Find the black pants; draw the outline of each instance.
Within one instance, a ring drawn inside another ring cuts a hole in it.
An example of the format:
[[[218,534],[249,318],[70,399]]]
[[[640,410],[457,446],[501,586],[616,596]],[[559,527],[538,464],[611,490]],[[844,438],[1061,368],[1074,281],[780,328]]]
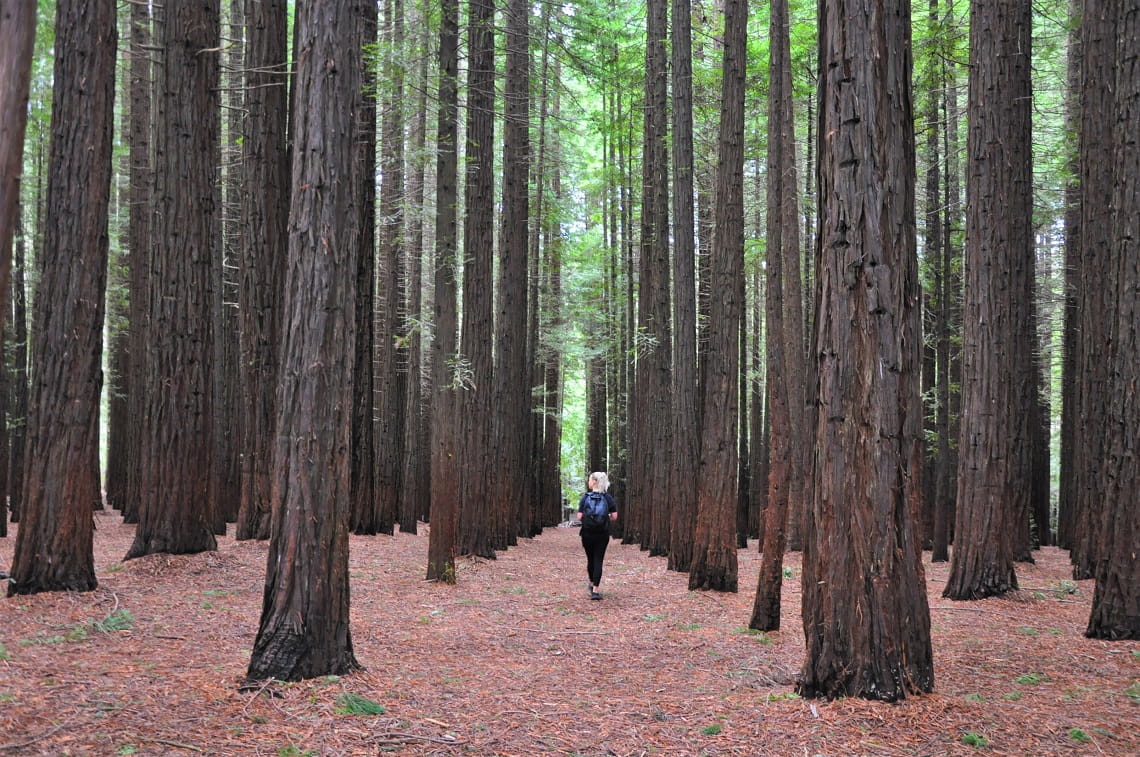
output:
[[[587,571],[591,584],[596,587],[600,585],[602,573],[603,561],[610,538],[608,531],[592,532],[584,530],[580,533],[582,542],[587,558]]]

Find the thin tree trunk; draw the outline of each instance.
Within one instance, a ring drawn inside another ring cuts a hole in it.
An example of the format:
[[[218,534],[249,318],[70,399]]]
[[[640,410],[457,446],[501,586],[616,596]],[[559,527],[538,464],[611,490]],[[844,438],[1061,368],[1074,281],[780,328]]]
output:
[[[457,341],[458,334],[456,228],[457,177],[458,23],[459,15],[458,0],[441,0],[439,44],[439,106],[437,128],[436,208],[436,261],[434,277],[434,336],[432,341],[431,464],[430,532],[426,578],[451,584],[456,583],[455,556],[457,552],[459,476],[457,456],[459,452],[458,426]]]
[[[0,332],[2,332],[7,312],[6,302],[11,264],[11,244],[17,224],[20,180],[26,128],[31,66],[35,37],[37,3],[6,0],[0,7],[0,26],[3,30],[5,43],[0,50],[0,144],[3,148],[0,152]]]

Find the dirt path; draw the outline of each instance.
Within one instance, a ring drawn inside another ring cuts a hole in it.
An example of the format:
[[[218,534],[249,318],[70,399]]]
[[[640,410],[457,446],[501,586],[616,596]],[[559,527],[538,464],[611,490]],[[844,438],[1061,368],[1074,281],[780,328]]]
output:
[[[575,529],[554,528],[501,554],[497,560],[461,560],[454,588],[423,581],[428,536],[351,537],[352,629],[356,657],[367,669],[351,676],[240,690],[259,616],[266,545],[222,538],[217,552],[190,556],[154,556],[121,563],[134,531],[111,513],[98,513],[96,540],[97,591],[0,599],[0,754],[368,755],[378,753],[480,755],[583,754],[741,755],[1128,754],[1140,753],[1140,644],[1091,641],[1083,636],[1093,584],[1068,582],[1067,557],[1058,550],[1043,550],[1034,566],[1017,566],[1023,591],[1012,598],[955,604],[939,598],[948,566],[928,566],[937,692],[894,705],[858,701],[812,702],[794,697],[794,679],[803,660],[798,555],[789,555],[782,632],[760,635],[746,632],[759,564],[754,548],[740,551],[740,594],[688,593],[685,578],[633,546],[611,543],[600,603],[587,598],[584,559]],[[384,707],[379,715],[344,714],[349,693]],[[0,539],[0,567],[10,565],[15,538]],[[985,749],[962,743],[965,733],[986,741]],[[113,630],[127,615],[130,629]]]

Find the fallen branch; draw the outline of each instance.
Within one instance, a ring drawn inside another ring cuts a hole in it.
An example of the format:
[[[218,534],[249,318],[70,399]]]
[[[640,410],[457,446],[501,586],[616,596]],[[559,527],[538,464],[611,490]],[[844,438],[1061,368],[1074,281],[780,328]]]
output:
[[[378,737],[380,742],[388,745],[392,744],[405,743],[409,741],[423,741],[451,745],[460,745],[465,743],[458,739],[453,737],[435,737],[399,732],[386,732]]]

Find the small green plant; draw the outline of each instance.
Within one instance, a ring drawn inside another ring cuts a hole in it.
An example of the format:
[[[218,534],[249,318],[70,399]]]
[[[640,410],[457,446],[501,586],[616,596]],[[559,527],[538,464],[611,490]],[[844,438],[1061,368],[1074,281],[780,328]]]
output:
[[[788,567],[784,567],[782,572],[783,578],[789,579],[793,578],[793,572],[792,568]]]
[[[310,750],[301,750],[292,744],[286,747],[282,747],[277,750],[278,757],[316,757],[317,752]]]
[[[1023,627],[1025,626],[1017,628],[1017,633],[1023,635],[1027,635],[1034,636],[1039,635],[1039,632],[1035,629],[1031,627]]]
[[[961,742],[969,746],[976,747],[983,747],[988,745],[988,742],[986,738],[980,734],[974,731],[967,731],[961,735]]]
[[[1070,738],[1079,743],[1090,743],[1091,739],[1085,731],[1079,728],[1072,728],[1067,732]]]
[[[775,694],[768,694],[763,697],[761,701],[768,702],[791,700],[797,700],[802,697],[793,691],[788,691]]]
[[[765,631],[744,627],[738,627],[735,632],[755,637],[758,642],[764,644],[769,644],[773,643],[772,638]]]
[[[1058,582],[1057,587],[1053,590],[1057,596],[1074,595],[1079,594],[1079,588],[1075,582],[1068,580],[1063,580]]]
[[[691,631],[700,629],[702,626],[698,623],[689,623],[687,624],[679,624],[675,627],[680,630],[687,630]]]
[[[1133,650],[1131,654],[1132,654],[1133,661],[1140,662],[1140,650]]]
[[[124,568],[123,563],[116,563],[109,566],[105,569],[105,572],[110,573],[114,573],[121,572]]]
[[[0,661],[7,661],[11,659],[11,656],[4,644],[0,641]]]
[[[133,628],[134,620],[133,615],[127,610],[121,609],[115,611],[109,615],[102,621],[97,621],[91,624],[90,628],[95,631],[102,633],[110,633],[120,631],[129,630]]]
[[[211,589],[209,590],[203,590],[201,593],[206,596],[228,596],[232,594],[232,592],[227,590],[215,589]]]
[[[716,735],[722,732],[722,724],[714,724],[704,727],[701,732],[704,735]]]
[[[15,694],[8,692],[0,692],[0,704],[12,703],[16,701],[16,697]]]
[[[336,701],[335,713],[339,715],[377,715],[382,714],[386,711],[384,707],[373,700],[348,692],[343,692]]]
[[[1015,690],[1002,695],[1002,699],[1009,701],[1019,701],[1022,697],[1022,693]]]
[[[523,595],[527,593],[527,588],[520,586],[516,587],[509,587],[503,590],[503,593],[508,594],[519,595]]]
[[[138,753],[138,746],[133,744],[126,744],[119,747],[116,751],[116,755],[132,755]]]
[[[667,614],[643,614],[643,620],[650,622],[654,622],[658,621],[663,620],[668,617]]]
[[[976,702],[984,702],[984,696],[979,693],[972,693],[965,696],[965,701]]]
[[[1124,692],[1134,704],[1140,704],[1140,681],[1135,681],[1131,686],[1124,690]]]
[[[1034,672],[1022,675],[1015,679],[1016,683],[1027,685],[1037,685],[1048,679],[1047,676],[1041,673]]]

